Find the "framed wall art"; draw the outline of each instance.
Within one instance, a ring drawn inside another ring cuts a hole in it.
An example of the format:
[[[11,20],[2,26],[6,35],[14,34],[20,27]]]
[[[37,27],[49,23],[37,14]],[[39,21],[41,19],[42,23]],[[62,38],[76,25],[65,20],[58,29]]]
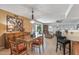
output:
[[[7,24],[6,29],[7,27],[7,32],[18,31],[23,31],[24,30],[23,25],[23,20],[19,18],[15,17],[14,17],[7,15],[6,24]]]

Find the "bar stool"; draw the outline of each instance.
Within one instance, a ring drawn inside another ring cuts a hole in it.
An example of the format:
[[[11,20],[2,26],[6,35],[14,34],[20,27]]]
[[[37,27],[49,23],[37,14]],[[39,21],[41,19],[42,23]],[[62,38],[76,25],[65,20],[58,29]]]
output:
[[[57,42],[56,49],[56,53],[58,49],[58,45],[60,45],[60,51],[62,46],[63,50],[63,55],[67,54],[66,53],[66,45],[69,44],[69,49],[68,47],[69,53],[70,56],[71,52],[71,45],[70,40],[67,40],[67,38],[63,36],[59,36],[61,37],[57,37]]]

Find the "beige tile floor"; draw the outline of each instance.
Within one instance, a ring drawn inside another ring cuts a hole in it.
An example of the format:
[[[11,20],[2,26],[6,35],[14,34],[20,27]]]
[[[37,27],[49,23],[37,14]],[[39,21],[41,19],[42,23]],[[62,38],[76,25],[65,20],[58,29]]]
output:
[[[41,55],[62,55],[62,51],[58,51],[56,54],[56,38],[55,37],[51,39],[46,39],[45,37],[44,41],[45,45],[44,43],[44,52],[41,53]],[[0,49],[0,55],[10,55],[10,49]],[[39,55],[37,48],[34,52],[33,51],[31,55]]]

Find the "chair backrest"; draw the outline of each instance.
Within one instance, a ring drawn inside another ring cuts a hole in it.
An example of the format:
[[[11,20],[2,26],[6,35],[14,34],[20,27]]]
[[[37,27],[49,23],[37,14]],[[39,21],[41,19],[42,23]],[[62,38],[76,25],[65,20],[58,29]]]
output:
[[[40,36],[36,38],[35,38],[33,42],[35,44],[43,44],[43,38],[44,37]]]
[[[14,54],[20,54],[24,51],[26,51],[26,43],[18,39],[14,40],[16,41],[10,41],[9,39],[10,49],[11,53]]]
[[[7,33],[7,39],[8,43],[7,41],[9,48],[13,41],[14,43],[16,40],[16,38],[22,38],[20,36],[23,34],[20,32],[12,33],[14,32],[10,33]]]
[[[62,36],[62,32],[58,31],[56,31],[56,36],[59,37],[57,36]]]
[[[57,41],[59,41],[67,39],[65,36],[62,36],[62,32],[58,31],[57,30],[56,35]]]
[[[67,38],[65,36],[62,36],[58,37],[58,40],[65,40]]]

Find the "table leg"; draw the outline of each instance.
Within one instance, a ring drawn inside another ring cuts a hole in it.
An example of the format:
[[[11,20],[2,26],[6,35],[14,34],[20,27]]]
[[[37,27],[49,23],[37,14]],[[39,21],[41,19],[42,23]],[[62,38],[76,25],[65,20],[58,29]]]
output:
[[[28,42],[26,45],[27,49],[27,55],[30,55],[31,53],[31,49],[30,44],[32,44]]]

